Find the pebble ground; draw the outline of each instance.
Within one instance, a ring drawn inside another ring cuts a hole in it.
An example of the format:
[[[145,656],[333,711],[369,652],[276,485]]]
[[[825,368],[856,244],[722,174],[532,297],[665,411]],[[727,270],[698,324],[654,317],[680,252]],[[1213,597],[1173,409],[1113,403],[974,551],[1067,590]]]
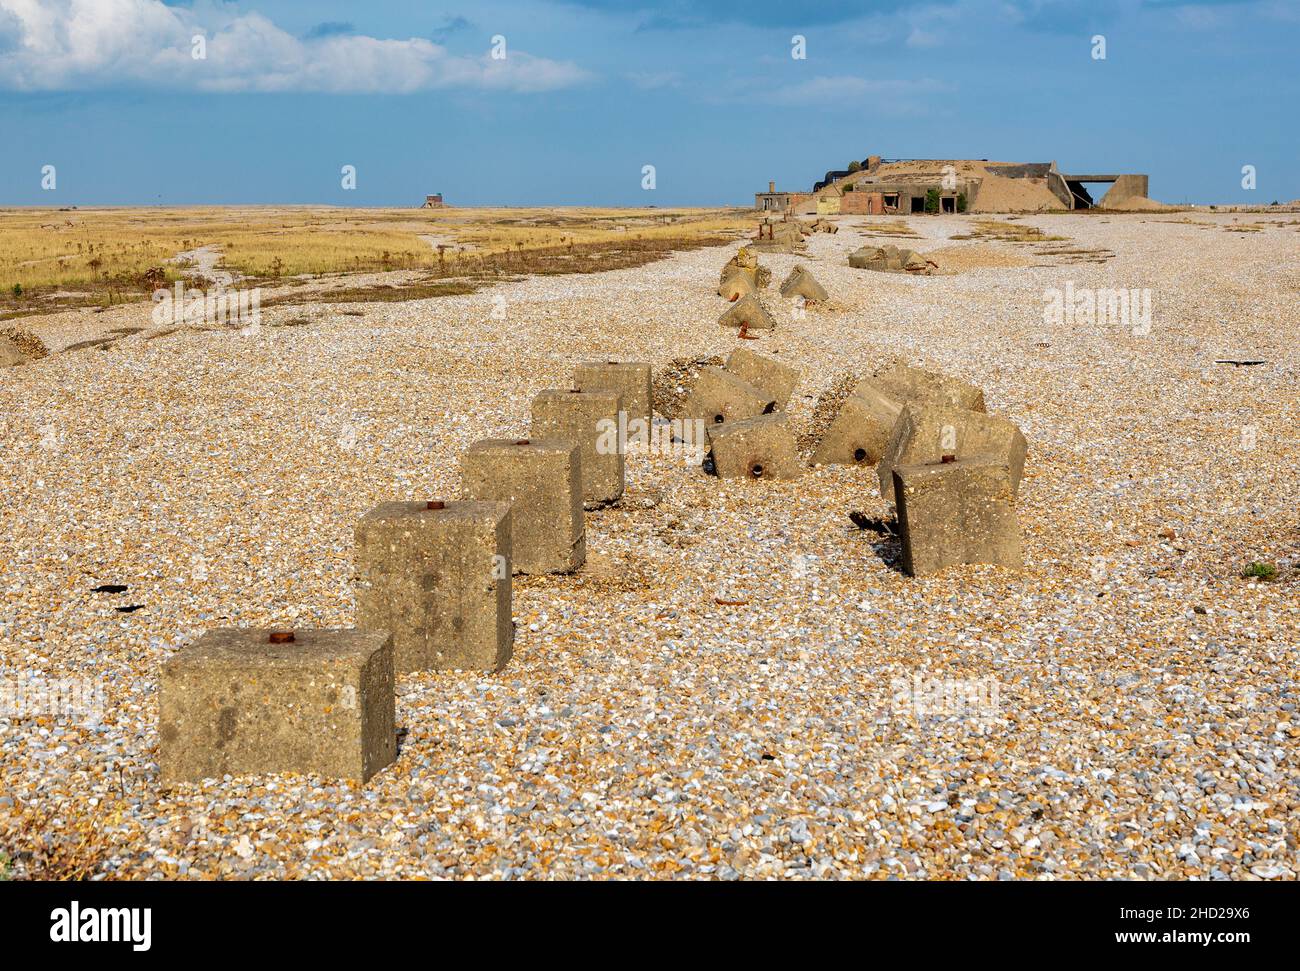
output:
[[[320,305],[269,310],[261,332],[144,333],[0,373],[0,678],[86,678],[106,693],[103,717],[0,719],[0,847],[14,876],[46,873],[57,859],[96,878],[1098,878],[1293,879],[1300,868],[1298,489],[1300,234],[1283,218],[1256,232],[1231,232],[1228,216],[1031,216],[1022,220],[1116,257],[1077,266],[1014,244],[949,241],[971,218],[913,218],[916,250],[978,245],[1025,261],[924,278],[850,270],[845,261],[871,219],[842,219],[839,234],[812,236],[807,256],[762,255],[777,281],[805,261],[833,298],[803,315],[766,289],[781,328],[745,345],[798,365],[804,377],[789,410],[806,423],[821,392],[904,356],[982,385],[990,408],[1019,422],[1031,446],[1019,503],[1027,569],[964,568],[921,580],[898,573],[896,542],[850,523],[849,511],[885,516],[873,469],[817,468],[795,482],[719,482],[672,455],[633,455],[622,505],[587,515],[589,566],[577,575],[517,580],[515,659],[498,675],[421,674],[398,679],[399,760],[363,788],[304,776],[243,778],[161,789],[157,772],[157,669],[209,626],[348,626],[353,619],[351,543],[355,520],[380,500],[457,497],[459,452],[476,439],[521,434],[536,390],[567,386],[573,363],[596,356],[668,362],[728,353],[737,334],[717,328],[716,275],[735,247],[694,251],[630,271],[527,279],[470,295],[403,304]],[[1045,290],[1072,286],[1150,288],[1152,329],[1044,320]],[[1271,583],[1240,577],[1252,560],[1277,565]],[[1234,367],[1214,359],[1241,350],[1265,363]]]

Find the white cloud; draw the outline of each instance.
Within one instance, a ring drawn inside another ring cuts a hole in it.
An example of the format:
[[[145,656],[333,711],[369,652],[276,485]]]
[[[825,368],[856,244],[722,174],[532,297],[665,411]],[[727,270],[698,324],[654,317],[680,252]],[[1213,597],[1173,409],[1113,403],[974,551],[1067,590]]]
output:
[[[192,8],[170,7],[157,0],[0,0],[0,87],[23,90],[59,90],[113,86],[148,86],[210,91],[286,91],[346,93],[407,93],[421,90],[458,87],[525,92],[552,90],[580,83],[590,75],[572,63],[546,59],[508,48],[506,58],[454,56],[443,47],[424,38],[392,40],[356,35],[297,38],[258,13],[238,14],[213,3],[201,3]],[[206,59],[196,60],[191,53],[193,36],[202,34],[206,40]]]

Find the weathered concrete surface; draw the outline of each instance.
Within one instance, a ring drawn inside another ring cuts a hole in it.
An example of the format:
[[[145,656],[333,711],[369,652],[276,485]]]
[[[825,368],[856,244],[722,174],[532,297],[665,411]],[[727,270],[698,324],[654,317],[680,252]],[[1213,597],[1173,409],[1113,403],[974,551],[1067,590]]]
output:
[[[719,326],[746,327],[751,330],[762,329],[775,329],[776,321],[762,304],[756,294],[750,294],[739,299],[719,317]]]
[[[999,458],[982,456],[946,463],[899,466],[892,472],[902,550],[902,569],[913,576],[927,575],[954,565],[981,563],[1017,568],[1023,565],[1021,535],[1016,514],[1015,495],[1010,466]]]
[[[461,458],[462,488],[468,499],[509,502],[511,506],[513,569],[517,574],[570,573],[582,566],[586,559],[580,452],[578,446],[566,441],[489,439],[473,443]]]
[[[733,303],[744,296],[756,293],[757,288],[751,276],[737,270],[721,282],[718,289],[718,294]]]
[[[209,778],[287,772],[366,781],[396,758],[394,675],[392,639],[386,631],[346,630],[297,630],[292,643],[270,644],[270,630],[219,629],[206,632],[194,643],[181,649],[162,666],[159,688],[159,767],[163,782],[191,782]]]
[[[547,389],[535,396],[532,403],[531,437],[538,439],[551,439],[571,442],[579,446],[583,502],[600,505],[616,502],[622,497],[624,491],[625,459],[621,449],[605,450],[597,447],[604,429],[602,421],[617,429],[619,412],[623,408],[621,396],[615,391],[588,390],[570,391]]]
[[[878,463],[888,444],[895,424],[903,408],[902,403],[873,387],[861,385],[844,400],[838,414],[816,446],[811,457],[812,465],[839,464],[872,466]]]
[[[862,381],[855,387],[854,394],[863,395],[871,388],[904,403],[934,401],[978,412],[986,412],[986,405],[982,389],[970,383],[935,370],[920,368],[900,363]]]
[[[801,265],[795,267],[781,285],[780,292],[783,297],[801,296],[808,302],[826,302],[830,296],[824,288],[805,267]]]
[[[776,401],[777,409],[784,409],[800,379],[800,372],[795,368],[769,357],[758,354],[743,347],[736,347],[726,359],[725,370],[740,377]]]
[[[583,362],[575,368],[573,381],[575,389],[583,391],[613,391],[619,394],[629,420],[639,418],[649,422],[653,416],[653,390],[651,364],[644,362],[628,362],[603,361],[599,362]]]
[[[708,367],[701,371],[691,391],[683,402],[678,417],[684,419],[700,418],[710,425],[752,417],[774,411],[777,406],[776,399],[737,375],[718,367]]]
[[[726,422],[709,427],[709,437],[716,474],[721,478],[792,479],[801,476],[803,467],[797,456],[795,438],[789,424],[788,417],[783,414],[772,414]]]
[[[1027,452],[1027,442],[1017,426],[1005,418],[938,404],[914,402],[903,407],[878,466],[882,498],[893,502],[893,469],[907,465],[921,465],[939,462],[947,454],[959,459],[985,455],[992,456],[1009,465],[1013,495],[1017,492]]]
[[[501,502],[453,501],[445,502],[387,502],[365,513],[355,528],[356,610],[358,628],[388,630],[393,636],[394,665],[399,674],[425,670],[501,670],[513,655],[510,504]]]

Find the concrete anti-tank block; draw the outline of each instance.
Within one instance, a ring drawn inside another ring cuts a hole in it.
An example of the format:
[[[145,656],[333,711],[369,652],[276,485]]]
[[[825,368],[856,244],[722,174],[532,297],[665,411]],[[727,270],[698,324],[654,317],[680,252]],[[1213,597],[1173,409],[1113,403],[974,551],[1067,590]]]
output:
[[[399,674],[425,670],[500,670],[512,656],[511,510],[508,503],[468,501],[385,502],[366,513],[355,527],[357,624],[360,628],[387,630],[393,635],[394,664]]]
[[[899,466],[892,473],[903,559],[903,570],[913,576],[927,575],[954,565],[979,563],[1019,568],[1023,565],[1022,546],[1010,466],[999,458],[982,456],[945,463]]]
[[[700,372],[691,391],[683,402],[678,417],[684,419],[700,419],[709,425],[762,415],[776,410],[776,399],[737,375],[718,367],[707,367]]]
[[[977,386],[938,371],[919,368],[904,364],[898,364],[862,381],[855,389],[855,394],[861,394],[870,388],[874,388],[904,403],[916,401],[935,401],[979,412],[986,412],[986,406],[983,391]]]
[[[721,478],[785,479],[797,478],[803,471],[796,452],[795,438],[786,415],[772,414],[726,422],[709,428],[709,438],[712,451],[715,473]]]
[[[288,772],[365,782],[396,759],[393,641],[386,631],[348,630],[298,630],[290,633],[250,629],[212,629],[171,657],[162,667],[159,684],[160,775],[164,782],[192,782],[210,778]]]
[[[585,537],[579,446],[561,440],[493,439],[473,443],[461,458],[462,488],[467,498],[510,503],[511,511],[513,567],[518,574],[568,573],[579,569],[585,561]]]
[[[725,369],[745,380],[776,401],[778,409],[784,409],[800,379],[799,371],[795,368],[739,346],[731,352],[726,361]]]
[[[883,455],[903,406],[900,402],[874,389],[860,387],[862,392],[849,395],[843,402],[836,418],[827,428],[811,457],[811,464],[877,465]]]
[[[756,294],[750,294],[739,299],[719,317],[719,325],[755,330],[762,329],[773,329],[777,326],[775,320],[762,304]]]
[[[624,493],[625,462],[623,453],[618,447],[611,450],[598,447],[598,443],[609,436],[601,434],[607,427],[618,428],[622,399],[616,391],[582,390],[543,390],[532,401],[532,421],[530,434],[534,439],[569,441],[579,446],[583,497],[585,503],[607,504],[619,500]]]
[[[1010,470],[1013,496],[1017,493],[1027,452],[1027,442],[1016,425],[1005,418],[938,404],[914,402],[903,407],[878,466],[881,494],[886,501],[893,501],[893,469],[907,465],[921,465],[940,462],[945,455],[959,459],[985,455],[994,457],[1006,464]]]
[[[784,297],[802,296],[808,303],[824,302],[829,299],[828,293],[806,268],[798,265],[787,277],[780,287],[780,293]]]
[[[644,362],[602,361],[581,363],[574,370],[573,386],[584,391],[612,391],[618,393],[622,399],[622,406],[629,419],[641,418],[648,422],[653,418],[653,393],[651,364]]]

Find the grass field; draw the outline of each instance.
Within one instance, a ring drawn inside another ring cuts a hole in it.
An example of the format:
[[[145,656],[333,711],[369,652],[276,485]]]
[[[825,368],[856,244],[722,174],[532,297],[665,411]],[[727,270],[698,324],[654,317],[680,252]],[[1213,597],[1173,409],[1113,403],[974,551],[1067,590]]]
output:
[[[247,208],[48,210],[0,210],[0,319],[49,311],[63,307],[142,299],[155,288],[182,277],[187,267],[175,257],[202,247],[216,247],[217,268],[261,283],[327,274],[425,270],[435,277],[492,275],[515,270],[571,272],[619,265],[629,252],[652,254],[724,241],[747,229],[750,222],[743,210],[510,209],[364,210],[253,207]],[[576,262],[567,270],[558,268],[557,258],[568,256]],[[545,268],[534,265],[545,254]]]

